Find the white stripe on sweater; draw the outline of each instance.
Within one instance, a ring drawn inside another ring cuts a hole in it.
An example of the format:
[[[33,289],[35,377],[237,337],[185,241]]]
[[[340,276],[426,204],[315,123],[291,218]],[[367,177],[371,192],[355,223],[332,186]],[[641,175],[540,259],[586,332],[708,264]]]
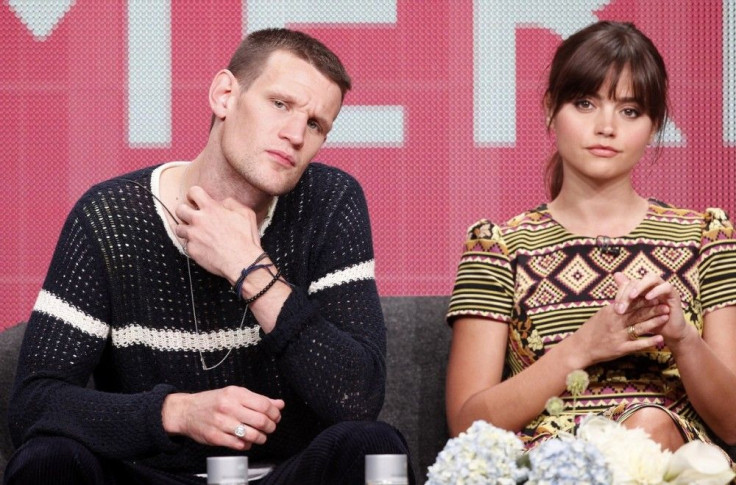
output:
[[[247,347],[255,345],[260,341],[258,328],[249,328],[226,330],[197,334],[193,332],[165,329],[163,330],[148,328],[136,324],[132,324],[121,328],[112,330],[112,343],[118,347],[126,347],[134,345],[141,345],[161,351],[187,351],[200,350],[204,352],[229,349],[235,347]],[[85,313],[49,292],[42,289],[32,310],[49,315],[87,334],[102,339],[107,339],[110,334],[110,327],[103,322]]]
[[[135,345],[143,345],[161,351],[198,351],[207,352],[219,350],[227,350],[232,348],[247,347],[255,345],[260,341],[258,327],[223,330],[198,334],[193,332],[185,332],[178,330],[162,330],[143,327],[139,325],[129,325],[120,329],[113,329],[113,344],[118,347],[125,347]]]
[[[41,290],[34,306],[33,310],[49,315],[62,321],[88,334],[101,339],[106,339],[110,332],[110,327],[103,322],[87,314],[60,298],[45,290]]]
[[[313,294],[319,291],[353,281],[374,279],[375,267],[375,260],[371,260],[357,264],[335,272],[328,274],[309,285],[308,294]]]

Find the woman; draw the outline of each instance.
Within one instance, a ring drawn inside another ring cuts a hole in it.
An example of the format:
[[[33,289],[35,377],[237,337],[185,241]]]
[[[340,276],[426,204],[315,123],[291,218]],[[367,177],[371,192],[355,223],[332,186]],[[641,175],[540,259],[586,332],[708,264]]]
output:
[[[470,227],[447,316],[454,330],[448,370],[446,406],[451,435],[457,435],[479,418],[505,429],[517,431],[530,449],[562,428],[570,431],[585,413],[600,413],[631,427],[643,427],[662,447],[673,450],[692,439],[709,440],[706,426],[727,443],[736,443],[736,348],[736,245],[732,225],[721,210],[711,209],[703,213],[678,208],[638,195],[631,183],[632,171],[665,123],[667,114],[667,76],[662,58],[650,40],[629,23],[598,22],[578,32],[560,44],[551,65],[548,88],[544,98],[548,129],[556,138],[557,151],[549,163],[547,173],[551,201],[497,226],[484,219]],[[575,402],[566,389],[566,375],[576,369],[585,369],[590,377],[590,386]],[[548,398],[559,395],[567,404],[565,413],[553,417],[544,410]]]

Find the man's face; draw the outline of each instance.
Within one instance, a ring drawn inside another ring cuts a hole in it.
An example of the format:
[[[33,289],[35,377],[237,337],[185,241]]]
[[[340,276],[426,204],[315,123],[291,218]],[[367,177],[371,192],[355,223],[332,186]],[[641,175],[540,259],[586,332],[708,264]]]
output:
[[[268,195],[280,195],[292,190],[325,140],[340,109],[342,95],[339,87],[307,62],[285,51],[277,51],[271,54],[261,75],[254,80],[245,92],[237,85],[237,92],[228,108],[223,122],[221,143],[223,156],[232,169],[254,188]]]

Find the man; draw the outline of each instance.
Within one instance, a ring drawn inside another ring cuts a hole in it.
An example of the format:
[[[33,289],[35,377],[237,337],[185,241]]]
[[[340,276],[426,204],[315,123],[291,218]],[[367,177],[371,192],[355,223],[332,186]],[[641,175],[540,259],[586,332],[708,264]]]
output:
[[[327,137],[351,82],[338,58],[315,38],[287,29],[270,29],[249,34],[235,53],[227,69],[216,73],[208,94],[213,118],[207,145],[191,163],[175,162],[140,170],[95,186],[78,201],[65,224],[46,279],[32,313],[23,344],[9,418],[14,443],[19,447],[6,470],[6,483],[136,483],[201,483],[207,456],[247,454],[251,465],[262,462],[277,464],[261,483],[363,483],[364,454],[407,452],[404,440],[394,428],[374,421],[382,406],[385,378],[385,330],[373,274],[373,254],[367,208],[358,183],[342,171],[310,162]],[[93,375],[95,390],[85,386]]]

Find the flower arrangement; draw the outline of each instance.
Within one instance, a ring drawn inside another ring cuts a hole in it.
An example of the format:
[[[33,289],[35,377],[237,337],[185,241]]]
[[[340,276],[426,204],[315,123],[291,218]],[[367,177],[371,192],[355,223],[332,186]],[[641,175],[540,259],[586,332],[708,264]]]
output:
[[[529,485],[582,484],[598,485],[639,484],[644,485],[727,484],[736,476],[722,450],[713,445],[698,441],[689,442],[673,453],[664,450],[641,429],[630,429],[604,417],[591,415],[583,419],[575,434],[563,432],[527,453],[521,440],[512,432],[503,430],[483,421],[477,421],[465,432],[450,440],[429,469],[427,485],[525,484]],[[588,378],[584,371],[575,371],[568,376],[567,387],[575,399],[587,388]],[[553,398],[547,401],[547,412],[559,414],[565,406],[561,399]]]
[[[537,485],[550,484],[575,484],[606,485],[611,483],[611,473],[602,454],[595,445],[582,440],[570,439],[553,439],[542,443],[534,452],[527,455],[529,459],[529,469],[528,480],[524,483]]]
[[[428,485],[454,484],[471,485],[484,485],[490,483],[502,485],[514,485],[522,482],[526,474],[523,468],[518,462],[524,451],[524,445],[514,433],[493,426],[483,421],[475,421],[466,432],[462,433],[456,438],[449,440],[434,464],[429,469],[429,478]]]

